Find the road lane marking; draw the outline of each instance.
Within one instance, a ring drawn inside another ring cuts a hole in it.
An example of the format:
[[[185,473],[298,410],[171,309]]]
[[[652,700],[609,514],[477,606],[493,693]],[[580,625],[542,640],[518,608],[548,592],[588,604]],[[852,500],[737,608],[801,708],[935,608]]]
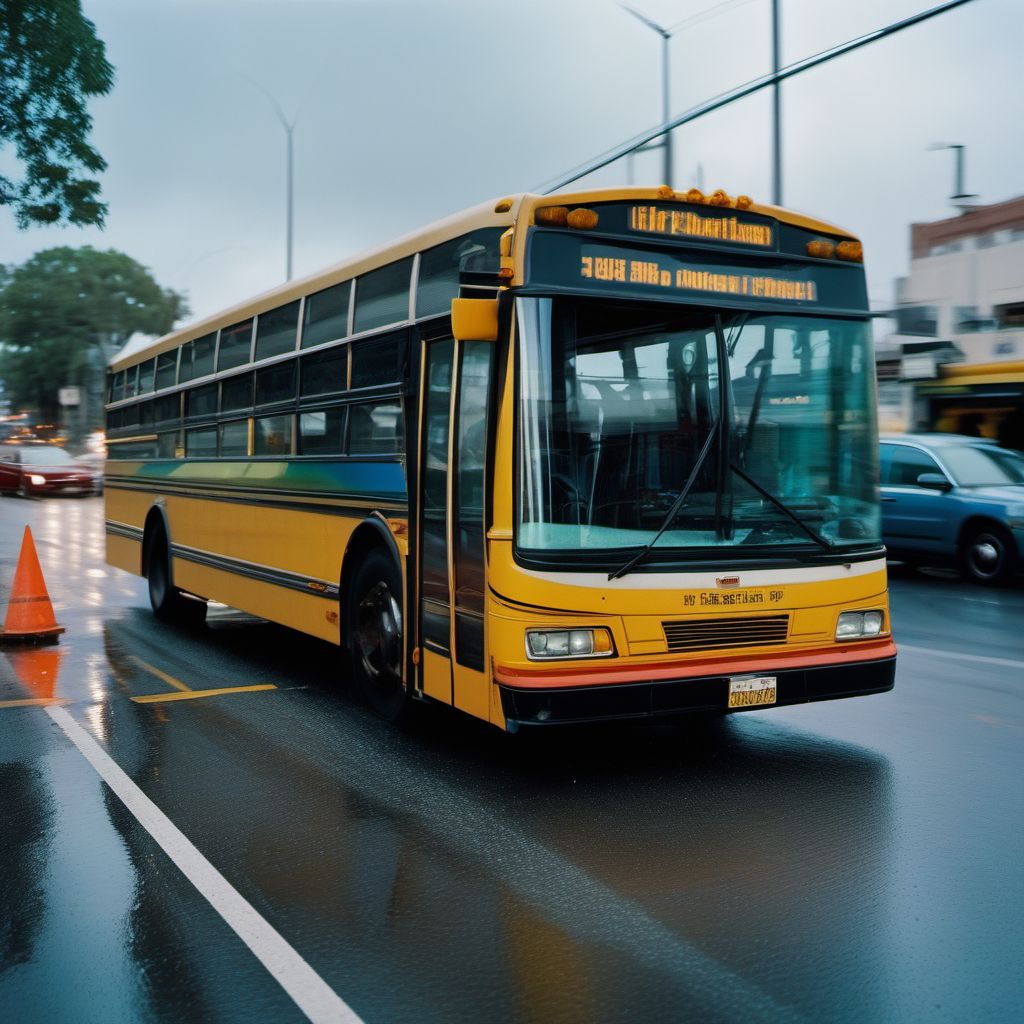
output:
[[[147,672],[155,676],[174,688],[180,691],[191,691],[191,687],[144,661],[136,655],[129,655],[129,659]]]
[[[956,652],[944,649],[933,649],[897,642],[897,651],[906,651],[942,659],[950,658],[979,663],[997,665],[1024,669],[1024,661],[1020,660],[1010,659]]]
[[[0,709],[22,707],[47,706],[54,704],[62,704],[63,700],[56,698],[27,698],[23,699],[13,699],[0,701]]]
[[[45,711],[191,883],[229,925],[313,1024],[362,1024],[361,1019],[287,942],[220,873],[127,775],[88,732],[63,708],[49,705]]]
[[[129,697],[133,702],[145,704],[196,699],[225,694],[273,690],[278,688],[273,684],[255,684],[253,685],[228,687],[204,690],[188,690],[183,692],[169,693],[162,693]]]

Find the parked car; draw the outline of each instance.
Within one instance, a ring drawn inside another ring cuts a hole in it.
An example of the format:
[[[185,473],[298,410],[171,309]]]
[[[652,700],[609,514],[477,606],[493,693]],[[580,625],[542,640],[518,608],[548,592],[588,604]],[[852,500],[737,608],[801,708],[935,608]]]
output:
[[[1024,549],[1024,454],[999,447],[995,442],[975,437],[946,434],[908,434],[881,438],[881,498],[883,538],[892,557],[914,564],[957,563],[965,576],[981,583],[996,584],[1009,582],[1019,567]]]
[[[0,491],[28,496],[57,495],[88,495],[102,493],[102,478],[92,469],[79,463],[63,448],[45,443],[23,444],[0,444]]]

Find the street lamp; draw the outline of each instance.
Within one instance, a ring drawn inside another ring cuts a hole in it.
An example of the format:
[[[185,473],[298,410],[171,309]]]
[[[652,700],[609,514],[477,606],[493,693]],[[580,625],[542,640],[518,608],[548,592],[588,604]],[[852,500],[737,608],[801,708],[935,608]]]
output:
[[[296,123],[296,116],[289,121],[274,95],[260,83],[241,72],[237,73],[264,95],[269,101],[286,135],[286,280],[291,280],[293,268],[293,134]]]
[[[641,13],[624,4],[620,3],[621,8],[632,15],[649,28],[658,33],[662,40],[662,87],[663,109],[662,123],[667,124],[671,117],[670,102],[669,43],[673,30],[667,29]],[[666,132],[662,137],[660,144],[663,150],[663,183],[670,186],[673,180],[671,134]]]
[[[977,194],[965,194],[964,178],[965,174],[964,161],[964,152],[965,148],[964,144],[944,143],[934,143],[928,147],[928,151],[952,150],[956,152],[955,165],[954,193],[950,198],[952,205],[963,212],[970,208],[969,200],[977,198]]]

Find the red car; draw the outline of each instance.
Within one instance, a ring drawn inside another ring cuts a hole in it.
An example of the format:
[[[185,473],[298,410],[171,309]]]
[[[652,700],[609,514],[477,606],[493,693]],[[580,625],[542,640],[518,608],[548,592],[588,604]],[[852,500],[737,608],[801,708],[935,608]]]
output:
[[[0,492],[19,494],[23,496],[66,495],[82,496],[101,493],[102,485],[96,473],[78,462],[62,448],[46,444],[26,444],[16,445],[0,444]]]

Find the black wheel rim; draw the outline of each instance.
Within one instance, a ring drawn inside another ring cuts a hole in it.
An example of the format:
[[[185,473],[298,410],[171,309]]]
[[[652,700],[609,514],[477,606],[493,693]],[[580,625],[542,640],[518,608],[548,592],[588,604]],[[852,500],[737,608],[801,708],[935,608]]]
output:
[[[393,693],[402,688],[401,675],[401,653],[402,619],[400,607],[385,581],[380,581],[367,592],[359,603],[356,614],[355,652],[367,681],[376,690],[384,694]]]
[[[984,532],[973,537],[968,548],[967,557],[968,565],[972,574],[980,579],[994,579],[1002,572],[1006,556],[1006,550],[1004,544],[998,536],[992,533]]]

